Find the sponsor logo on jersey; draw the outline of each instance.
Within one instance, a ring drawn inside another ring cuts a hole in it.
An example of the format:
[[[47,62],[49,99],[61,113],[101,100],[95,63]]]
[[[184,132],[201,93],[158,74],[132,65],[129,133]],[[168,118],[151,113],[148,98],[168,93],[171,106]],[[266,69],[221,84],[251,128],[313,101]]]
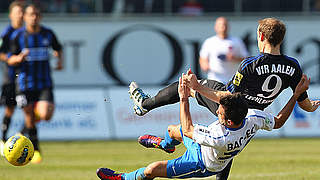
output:
[[[268,104],[273,102],[274,100],[275,99],[268,100],[262,99],[264,98],[249,95],[245,95],[245,98],[251,101],[254,101],[260,104]]]
[[[49,40],[45,38],[44,38],[42,43],[43,43],[44,46],[48,46],[49,44]]]
[[[29,53],[26,58],[26,61],[47,61],[49,58],[49,49],[46,47],[39,47],[35,48],[28,48],[29,52]]]
[[[241,73],[237,72],[234,78],[233,83],[234,84],[237,86],[239,86],[241,81],[243,77],[243,75]]]
[[[272,124],[272,121],[268,118],[266,118],[265,121],[266,124]]]

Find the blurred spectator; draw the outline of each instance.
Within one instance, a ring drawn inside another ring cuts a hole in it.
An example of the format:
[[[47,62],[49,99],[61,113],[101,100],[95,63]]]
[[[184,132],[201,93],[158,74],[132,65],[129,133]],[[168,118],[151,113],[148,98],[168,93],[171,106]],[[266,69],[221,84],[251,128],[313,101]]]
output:
[[[229,28],[228,20],[224,17],[217,17],[214,28],[216,35],[209,38],[205,40],[200,51],[200,56],[199,60],[200,66],[203,71],[208,73],[208,79],[216,80],[225,84],[231,79],[233,75],[237,70],[238,66],[244,57],[248,56],[247,50],[244,44],[241,39],[229,36],[228,32]]]
[[[188,0],[181,6],[180,11],[180,12],[182,15],[193,16],[198,16],[203,14],[203,8],[202,4],[201,4],[196,0]]]

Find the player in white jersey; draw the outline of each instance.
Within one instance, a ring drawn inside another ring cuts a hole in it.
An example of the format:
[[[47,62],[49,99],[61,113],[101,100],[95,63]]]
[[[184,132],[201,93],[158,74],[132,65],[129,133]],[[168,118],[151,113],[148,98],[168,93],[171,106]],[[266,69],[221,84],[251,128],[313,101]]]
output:
[[[228,33],[229,28],[228,21],[225,17],[217,17],[214,28],[216,35],[212,36],[205,40],[201,48],[200,53],[199,63],[202,70],[208,73],[208,79],[216,80],[225,84],[232,78],[238,67],[240,62],[246,57],[248,56],[247,50],[244,44],[241,39],[234,37],[230,36]]]
[[[152,163],[148,166],[129,173],[123,173],[117,174],[113,170],[106,168],[101,168],[97,170],[97,174],[100,179],[119,180],[135,180],[152,179],[156,177],[179,178],[206,177],[214,175],[223,170],[235,155],[239,154],[254,136],[259,129],[270,130],[282,127],[290,115],[300,94],[307,91],[310,81],[305,75],[303,75],[292,96],[284,108],[275,117],[268,113],[257,109],[248,109],[248,105],[240,93],[233,94],[222,97],[216,96],[215,101],[220,103],[217,113],[219,120],[207,127],[202,125],[193,125],[189,108],[189,103],[190,89],[183,82],[180,77],[178,89],[180,101],[180,125],[173,125],[169,126],[164,140],[158,137],[149,135],[145,135],[139,138],[139,141],[143,146],[157,148],[165,150],[169,147],[171,148],[183,141],[187,149],[184,155],[175,159],[167,161],[160,161]]]

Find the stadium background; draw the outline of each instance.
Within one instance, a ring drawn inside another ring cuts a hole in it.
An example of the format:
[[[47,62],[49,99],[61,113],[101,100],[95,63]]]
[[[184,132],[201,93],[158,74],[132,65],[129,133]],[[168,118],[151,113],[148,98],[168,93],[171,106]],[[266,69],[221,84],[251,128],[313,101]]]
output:
[[[127,92],[129,81],[137,81],[145,91],[153,95],[165,85],[175,80],[190,67],[198,76],[206,77],[200,71],[198,64],[198,51],[204,39],[214,34],[213,27],[215,17],[226,16],[230,21],[230,35],[241,37],[245,42],[251,55],[257,54],[256,39],[257,20],[272,16],[282,19],[288,27],[287,35],[282,48],[283,52],[298,59],[305,73],[312,78],[312,84],[309,90],[310,98],[317,99],[320,89],[320,47],[319,2],[315,0],[230,0],[226,1],[216,0],[198,0],[203,8],[200,14],[193,15],[183,14],[181,8],[185,0],[49,0],[33,0],[43,8],[43,24],[52,28],[64,46],[65,60],[65,69],[61,72],[53,72],[55,83],[56,112],[50,123],[43,122],[38,125],[44,160],[40,165],[28,165],[22,168],[13,167],[3,160],[0,161],[0,180],[59,179],[96,179],[95,170],[100,167],[108,167],[125,172],[131,171],[156,160],[171,159],[180,155],[184,150],[184,146],[179,146],[176,153],[169,155],[151,150],[146,150],[135,141],[139,135],[151,132],[156,135],[162,135],[167,125],[178,123],[179,105],[171,105],[152,111],[143,117],[136,116],[132,109],[133,105]],[[320,125],[319,110],[313,113],[302,112],[299,108],[295,108],[289,120],[281,130],[270,132],[260,132],[241,155],[237,156],[229,179],[291,179],[319,179],[319,149]],[[192,117],[197,123],[207,124],[215,119],[209,112],[192,101]],[[9,134],[12,135],[20,129],[23,123],[23,116],[21,110],[16,111]],[[290,90],[283,93],[268,110],[276,114],[291,94]],[[9,1],[1,1],[0,6],[0,30],[8,24],[7,14]],[[3,107],[0,107],[0,114],[3,114]]]

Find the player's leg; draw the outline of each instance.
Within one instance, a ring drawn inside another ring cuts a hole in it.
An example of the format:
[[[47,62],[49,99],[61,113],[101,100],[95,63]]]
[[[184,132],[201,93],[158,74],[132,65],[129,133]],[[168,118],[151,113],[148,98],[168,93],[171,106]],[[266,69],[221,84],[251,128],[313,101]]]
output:
[[[2,132],[2,140],[5,142],[7,139],[7,133],[11,123],[12,116],[14,112],[15,108],[15,106],[5,106],[5,111],[3,119],[1,128]]]
[[[188,145],[187,146],[187,151],[180,157],[172,160],[166,161],[160,161],[152,163],[146,167],[138,169],[132,172],[128,173],[116,173],[112,170],[107,168],[99,168],[97,171],[97,175],[100,179],[105,180],[142,180],[153,179],[157,177],[178,178],[182,179],[196,177],[208,177],[216,174],[215,172],[211,172],[206,169],[201,159],[201,152],[200,147],[197,143]],[[192,141],[191,139],[188,140]]]
[[[203,106],[207,108],[216,116],[217,116],[217,114],[216,112],[219,106],[219,104],[209,99],[197,92],[195,93],[195,97],[199,105]],[[226,88],[224,84],[220,82],[213,80],[202,79],[201,81],[200,79],[200,84],[209,88],[212,89],[220,91],[226,91]]]
[[[135,104],[135,112],[136,114],[141,116],[145,114],[149,111],[158,107],[165,106],[163,105],[173,104],[179,102],[178,86],[178,82],[173,83],[159,91],[156,96],[152,97],[147,96],[138,85],[136,82],[131,82],[129,89],[130,98],[132,98]]]
[[[40,91],[39,99],[36,103],[34,109],[35,114],[36,118],[37,119],[49,121],[52,117],[54,112],[55,107],[54,102],[54,98],[52,89],[45,89]]]
[[[227,180],[230,172],[233,160],[233,158],[228,164],[221,172],[217,173],[216,178],[216,180]]]
[[[171,160],[168,161],[167,166],[167,177],[170,178],[190,178],[197,177],[199,178],[204,177],[208,177],[216,174],[216,172],[212,172],[207,170],[202,159],[201,148],[200,144],[199,144],[195,142],[191,139],[187,137],[182,134],[181,130],[179,130],[181,134],[183,141],[183,143],[187,150],[186,151],[181,157]]]
[[[105,180],[144,180],[153,179],[156,177],[167,177],[167,161],[160,161],[152,163],[146,167],[140,168],[136,170],[129,173],[119,173],[119,174],[112,170],[107,168],[99,168],[97,171],[97,175],[100,179]]]
[[[179,102],[178,86],[178,82],[175,82],[164,88],[159,91],[156,96],[152,97],[147,96],[142,90],[142,89],[138,87],[137,83],[133,82],[132,82],[129,87],[130,87],[129,93],[135,104],[135,108],[134,109],[136,114],[141,116],[154,109],[165,105],[172,104]],[[199,93],[192,91],[191,95],[197,99],[198,104],[207,108],[215,115],[217,116],[216,111],[218,107],[218,103],[216,103],[207,98]],[[225,91],[226,89],[224,84],[220,82],[212,80],[203,79],[199,81],[203,85],[208,87],[212,89],[218,90]]]
[[[51,120],[52,117],[54,112],[55,106],[53,103],[46,101],[38,101],[35,106],[34,111],[37,119],[44,120],[48,121]]]
[[[6,84],[2,86],[1,100],[1,104],[4,104],[5,106],[5,110],[3,119],[1,127],[2,133],[2,140],[5,141],[7,140],[7,132],[9,128],[11,123],[11,119],[14,112],[16,103],[15,98],[15,88],[14,84]]]
[[[31,161],[31,163],[39,163],[42,161],[42,157],[41,157],[39,144],[38,135],[37,129],[35,123],[34,104],[39,98],[40,93],[38,92],[40,91],[27,91],[23,92],[18,92],[18,94],[16,98],[17,104],[17,106],[23,108],[24,115],[25,121],[24,127],[21,133],[25,135],[30,139],[34,146],[34,151],[35,149],[34,155]]]
[[[180,144],[182,140],[182,138],[180,134],[180,125],[170,125],[167,130],[165,134],[165,138],[163,139],[159,137],[151,135],[145,135],[141,136],[138,138],[138,142],[142,145],[147,148],[157,148],[163,150],[168,153],[173,153],[175,150],[175,146]]]
[[[23,133],[30,139],[33,144],[35,152],[35,154],[31,162],[36,163],[42,162],[41,161],[42,157],[41,159],[39,144],[37,129],[35,125],[35,121],[33,108],[33,104],[27,104],[23,109],[25,120],[25,128]]]

